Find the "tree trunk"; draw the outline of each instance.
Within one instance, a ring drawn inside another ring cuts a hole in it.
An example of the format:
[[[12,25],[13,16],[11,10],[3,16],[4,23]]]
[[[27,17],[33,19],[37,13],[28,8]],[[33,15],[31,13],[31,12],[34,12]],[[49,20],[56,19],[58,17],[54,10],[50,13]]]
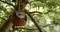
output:
[[[0,32],[8,32],[11,26],[12,26],[11,15],[9,18],[3,25],[0,29]]]

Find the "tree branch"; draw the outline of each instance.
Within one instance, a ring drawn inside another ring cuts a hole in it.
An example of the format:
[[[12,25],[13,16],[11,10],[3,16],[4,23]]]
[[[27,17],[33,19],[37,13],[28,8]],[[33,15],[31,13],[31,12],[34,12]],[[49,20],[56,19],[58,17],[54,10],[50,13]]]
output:
[[[29,28],[24,28],[26,27],[22,28],[23,27],[19,28],[15,28],[17,31],[17,29],[21,29],[32,30],[37,30],[39,29]]]
[[[0,18],[6,21],[7,20],[1,17]]]
[[[28,15],[34,23],[38,29],[39,31],[40,32],[44,32],[42,30],[36,22],[34,18],[29,14],[31,13],[29,13],[26,11],[25,11],[27,15],[28,13]]]
[[[11,12],[11,16],[10,14],[9,18],[3,25],[0,29],[0,32],[8,32],[10,28],[12,25],[12,20],[11,22],[12,14]]]
[[[42,14],[44,13],[37,11],[33,11],[35,12],[27,12],[31,14],[33,13],[37,13]],[[43,14],[48,14],[49,12],[53,12],[49,10],[47,10],[49,11]]]
[[[14,5],[1,0],[0,1],[1,2],[2,2],[12,6],[15,7]]]
[[[41,12],[35,11],[33,12],[27,12],[31,14],[34,13],[38,13],[43,14]]]

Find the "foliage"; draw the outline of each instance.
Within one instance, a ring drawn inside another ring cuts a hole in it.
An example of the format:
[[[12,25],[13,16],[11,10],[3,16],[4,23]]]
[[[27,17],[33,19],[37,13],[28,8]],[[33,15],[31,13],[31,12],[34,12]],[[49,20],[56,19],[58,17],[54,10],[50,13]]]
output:
[[[60,22],[59,21],[60,21],[60,0],[28,0],[29,3],[25,6],[30,9],[28,9],[29,10],[29,12],[34,12],[34,13],[31,13],[32,16],[32,15],[40,27],[46,32],[59,32]],[[0,27],[3,25],[4,22],[7,20],[10,13],[13,11],[14,8],[13,8],[13,6],[7,4],[6,3],[0,2]],[[33,22],[31,21],[30,17],[27,15],[27,22],[25,26],[26,29],[21,29],[21,28],[17,29],[17,31],[21,31],[21,32],[37,32],[38,31]],[[16,2],[12,2],[12,0],[6,0],[6,1],[5,0],[1,0],[7,2],[7,3],[11,3],[12,4],[13,3],[13,5],[15,5],[14,3]],[[58,28],[57,26],[59,26]],[[30,31],[29,29],[31,29]],[[35,28],[36,30],[34,30]],[[28,28],[30,28],[28,29]],[[28,5],[29,4],[29,5]],[[27,27],[27,28],[26,27]],[[32,30],[33,29],[33,30]],[[16,30],[15,30],[16,31]]]

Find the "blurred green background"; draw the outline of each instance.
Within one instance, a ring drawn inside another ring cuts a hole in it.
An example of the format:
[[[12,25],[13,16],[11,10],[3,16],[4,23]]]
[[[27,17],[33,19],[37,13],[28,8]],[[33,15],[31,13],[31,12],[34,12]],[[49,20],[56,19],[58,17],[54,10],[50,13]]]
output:
[[[26,9],[29,10],[29,12],[35,12],[30,14],[31,14],[40,27],[44,30],[44,32],[60,32],[60,0],[28,0],[29,3],[26,4],[26,7],[25,7]],[[13,2],[13,0],[2,0],[0,1],[0,29],[9,17],[8,17],[12,11],[14,10],[14,7],[13,6],[15,6],[15,2]],[[38,32],[38,30],[34,23],[31,21],[30,17],[27,15],[27,21],[26,21],[27,22],[26,25],[23,27],[18,29],[15,29],[15,32]],[[7,2],[7,3],[4,3],[4,2]],[[9,4],[12,4],[12,5],[9,5]],[[4,2],[1,1],[4,1]],[[14,5],[12,6],[12,5]],[[8,3],[8,4],[7,3]],[[10,30],[11,31],[11,30]],[[13,31],[12,32],[13,32]]]

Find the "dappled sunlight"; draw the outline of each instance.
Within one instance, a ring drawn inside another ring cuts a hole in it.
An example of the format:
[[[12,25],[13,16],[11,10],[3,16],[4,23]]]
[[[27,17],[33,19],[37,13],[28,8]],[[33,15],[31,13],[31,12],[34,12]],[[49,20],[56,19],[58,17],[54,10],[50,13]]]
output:
[[[21,4],[21,6],[18,7],[21,7],[21,8],[18,8],[21,9],[19,12],[23,10],[23,11],[25,11],[25,9],[28,11],[26,12],[26,18],[28,19],[26,20],[26,25],[22,27],[22,26],[19,26],[20,27],[15,29],[15,31],[14,32],[37,32],[38,30],[40,31],[39,28],[45,31],[44,32],[60,32],[60,0],[25,0],[18,4]],[[8,17],[11,14],[11,12],[16,11],[17,10],[18,11],[17,9],[18,9],[17,7],[18,5],[17,5],[18,3],[17,3],[18,1],[17,2],[12,0],[2,0],[2,1],[0,1],[0,27],[2,27],[4,22],[5,23],[7,19],[10,18]],[[19,17],[17,17],[17,15],[13,15],[20,19],[19,20],[21,19]],[[15,27],[12,27],[12,32]],[[36,24],[34,23],[34,20],[35,20],[35,22],[38,23]],[[14,12],[14,14],[17,14],[18,12],[15,13],[15,12]],[[25,7],[25,9],[21,9],[21,8],[24,8]],[[31,15],[31,16],[28,15],[28,13]],[[6,4],[5,2],[7,2]],[[31,18],[31,16],[33,17]],[[7,20],[10,21],[10,20]],[[39,27],[36,27],[39,26]],[[22,2],[24,2],[22,3]],[[26,5],[24,6],[24,5]],[[29,12],[27,13],[27,12]],[[36,26],[36,25],[38,25]],[[4,2],[3,1],[4,1]],[[26,3],[27,3],[27,4]],[[26,7],[25,6],[26,6]],[[16,8],[15,8],[16,7]],[[25,14],[24,15],[25,15]],[[16,19],[15,19],[16,20]],[[24,21],[25,21],[25,20]],[[9,23],[8,23],[9,24]],[[17,27],[17,26],[16,26]],[[40,27],[41,27],[41,28]],[[37,28],[38,28],[38,29]]]
[[[29,25],[31,28],[34,24],[32,21],[30,21]]]

